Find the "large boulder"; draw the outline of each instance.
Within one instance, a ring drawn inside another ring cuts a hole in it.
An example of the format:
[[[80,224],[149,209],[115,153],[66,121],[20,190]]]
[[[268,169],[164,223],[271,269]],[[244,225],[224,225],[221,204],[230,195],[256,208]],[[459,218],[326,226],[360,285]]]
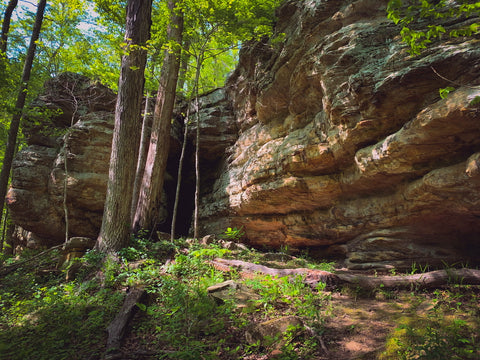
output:
[[[54,148],[38,145],[31,145],[20,151],[14,160],[12,174],[12,184],[7,196],[7,201],[14,223],[44,239],[43,245],[60,244],[65,238],[65,222],[64,199],[68,209],[69,235],[96,238],[101,224],[105,197],[113,128],[113,114],[105,112],[94,112],[81,117],[60,140],[68,144],[67,166],[65,170],[65,147]]]
[[[480,251],[480,178],[477,173],[480,142],[479,84],[480,80],[480,41],[475,38],[442,39],[434,43],[419,56],[411,57],[398,35],[400,29],[386,18],[385,1],[364,0],[352,1],[287,1],[279,10],[275,38],[285,40],[252,43],[242,49],[238,67],[225,86],[240,131],[235,144],[225,150],[227,156],[217,164],[218,178],[202,199],[202,229],[204,233],[220,233],[228,226],[242,227],[251,245],[316,249],[319,256],[341,256],[350,268],[384,267],[389,266],[408,267],[414,262],[437,264],[478,259]],[[457,88],[445,99],[440,98],[439,89],[448,86]]]
[[[80,75],[67,73],[46,82],[44,93],[30,106],[36,111],[30,111],[25,128],[28,146],[21,150],[14,159],[12,170],[12,183],[7,195],[7,202],[13,222],[22,229],[22,241],[36,246],[60,244],[65,240],[65,206],[68,212],[68,231],[70,236],[96,239],[101,225],[105,200],[114,123],[114,109],[116,96],[111,90]],[[179,148],[176,134],[180,132],[176,122],[172,130],[172,156],[176,157],[174,149]],[[159,222],[163,222],[166,212],[163,208]]]

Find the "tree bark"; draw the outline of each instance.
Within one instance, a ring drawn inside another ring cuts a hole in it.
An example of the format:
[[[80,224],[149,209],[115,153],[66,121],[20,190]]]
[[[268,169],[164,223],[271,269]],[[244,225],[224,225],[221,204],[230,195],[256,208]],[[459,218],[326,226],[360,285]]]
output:
[[[183,50],[181,55],[181,59],[179,71],[178,86],[177,85],[178,93],[183,93],[187,75],[187,73],[189,66],[190,55],[189,51],[191,43],[191,39],[186,39],[183,44]]]
[[[447,269],[409,275],[404,275],[390,276],[386,275],[380,276],[374,276],[344,272],[335,273],[319,270],[305,268],[285,269],[278,269],[239,260],[216,259],[212,261],[212,265],[222,271],[228,271],[235,268],[244,273],[249,274],[260,273],[280,277],[301,275],[305,277],[305,282],[314,287],[321,282],[325,283],[329,286],[334,286],[345,285],[358,287],[364,290],[385,289],[430,289],[449,284],[476,285],[480,285],[480,270],[470,269],[465,268],[459,269]]]
[[[28,83],[30,79],[31,72],[36,49],[36,43],[39,37],[43,20],[46,4],[46,0],[40,0],[38,4],[36,16],[28,49],[24,65],[21,81],[20,89],[17,96],[14,113],[11,120],[2,168],[0,175],[0,214],[3,214],[4,205],[11,168],[16,148],[17,137],[21,118],[27,95]]]
[[[0,52],[5,54],[7,50],[7,45],[8,35],[10,27],[10,23],[12,14],[18,3],[18,0],[10,0],[5,11],[0,41]]]
[[[148,151],[149,142],[151,134],[152,122],[152,116],[150,112],[150,105],[151,99],[149,93],[147,93],[145,104],[142,126],[141,138],[137,165],[134,186],[132,203],[131,210],[131,214],[132,220],[135,215],[136,207],[138,202],[140,187],[143,175],[145,169]]]
[[[8,254],[6,250],[5,246],[8,232],[9,232],[8,220],[9,214],[8,208],[7,208],[3,215],[2,220],[2,236],[0,246],[0,253]]]
[[[101,228],[96,247],[102,251],[115,252],[128,245],[130,238],[131,208],[135,176],[140,140],[141,125],[140,120],[144,83],[144,72],[146,63],[147,53],[144,47],[150,35],[152,0],[128,0],[127,7],[125,41],[128,53],[123,56],[119,84],[119,89],[115,112],[115,122],[105,205]]]
[[[65,136],[64,147],[64,172],[63,195],[63,205],[65,221],[65,242],[69,241],[69,221],[68,198],[68,181],[69,175],[68,160],[70,153],[69,135],[68,133],[71,129],[74,123],[78,109],[78,100],[74,92],[76,85],[76,81],[75,81],[72,88],[68,90],[71,94],[72,98],[71,102],[73,110],[70,122],[70,128]]]
[[[195,194],[194,225],[194,239],[199,239],[199,217],[200,195],[200,132],[199,109],[199,100],[198,85],[199,79],[200,67],[197,68],[196,83],[195,103],[196,121],[196,130],[195,153]]]
[[[14,241],[15,225],[8,219],[9,215],[7,210],[5,213],[5,219],[6,221],[4,223],[6,227],[5,235],[4,240],[4,246],[3,253],[6,255],[14,255]]]
[[[140,189],[139,198],[132,226],[133,230],[145,229],[154,230],[158,217],[165,172],[169,150],[169,142],[172,116],[175,100],[180,61],[181,46],[183,33],[183,14],[177,10],[177,0],[169,0],[168,5],[171,12],[171,17],[166,42],[175,44],[173,48],[166,50],[158,89],[151,136],[146,165]]]
[[[200,133],[199,100],[199,85],[201,68],[203,64],[205,56],[206,46],[208,41],[205,41],[201,47],[197,55],[196,62],[196,72],[194,85],[195,105],[196,120],[195,155],[195,175],[196,180],[195,191],[195,198],[194,221],[194,233],[193,237],[198,240],[199,236],[199,217],[200,195]]]

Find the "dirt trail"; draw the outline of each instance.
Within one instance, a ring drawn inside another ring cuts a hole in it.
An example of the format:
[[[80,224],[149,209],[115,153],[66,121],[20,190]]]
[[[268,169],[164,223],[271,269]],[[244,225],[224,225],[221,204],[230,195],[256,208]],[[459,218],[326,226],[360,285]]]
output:
[[[330,353],[318,359],[338,360],[357,359],[378,359],[379,354],[384,351],[387,336],[397,325],[396,321],[408,307],[399,300],[369,299],[355,299],[350,296],[337,293],[333,293],[331,303],[333,307],[333,317],[326,322],[325,342]]]

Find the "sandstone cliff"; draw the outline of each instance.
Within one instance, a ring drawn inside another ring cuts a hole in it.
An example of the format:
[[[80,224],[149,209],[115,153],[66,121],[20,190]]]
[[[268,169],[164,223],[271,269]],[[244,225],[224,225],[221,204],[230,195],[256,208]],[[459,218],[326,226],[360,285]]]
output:
[[[65,156],[67,152],[67,165],[68,179],[66,183],[70,235],[75,235],[95,237],[101,224],[101,217],[106,191],[106,185],[113,129],[113,114],[115,103],[115,94],[110,90],[79,75],[66,73],[46,83],[44,94],[37,99],[31,107],[41,109],[39,114],[30,115],[24,127],[24,131],[29,145],[17,154],[12,167],[12,180],[11,187],[7,195],[7,201],[13,222],[25,230],[22,234],[32,245],[39,244],[54,245],[63,242],[65,237],[64,202]]]
[[[387,266],[408,267],[414,262],[432,264],[475,261],[480,253],[480,118],[478,101],[480,94],[480,40],[473,38],[443,39],[434,43],[419,56],[411,57],[398,35],[399,29],[386,18],[385,1],[363,0],[290,1],[279,9],[274,39],[246,45],[241,52],[238,66],[224,87],[201,98],[202,207],[201,213],[202,234],[220,233],[230,226],[242,227],[250,245],[307,249],[318,256],[341,258],[352,269]],[[63,182],[62,155],[54,146],[34,143],[17,157],[9,200],[15,222],[45,239],[62,240],[61,186]],[[81,236],[96,236],[100,223],[111,132],[110,114],[93,111],[81,116],[68,134],[74,149],[76,141],[89,146],[72,151],[72,194],[68,196],[72,204],[72,233]],[[191,215],[193,199],[191,184],[192,174],[187,174],[181,213],[187,219]],[[456,87],[445,100],[439,97],[439,88]],[[84,182],[87,173],[100,180],[95,185]],[[195,129],[190,129],[189,140],[193,142]]]
[[[286,34],[284,43],[266,42],[251,44],[242,50],[239,65],[226,87],[240,133],[234,145],[226,150],[226,157],[218,167],[221,171],[211,190],[203,199],[204,233],[220,232],[228,223],[243,228],[249,242],[258,246],[282,246],[315,248],[320,256],[336,255],[345,259],[350,268],[394,266],[410,266],[412,262],[434,263],[475,260],[480,248],[480,180],[478,169],[480,142],[480,121],[476,99],[480,94],[480,56],[479,39],[446,39],[435,43],[419,57],[410,57],[404,44],[400,42],[398,28],[386,18],[385,1],[348,1],[289,1],[280,9],[276,32]],[[457,89],[445,99],[439,98],[439,88],[453,86]]]
[[[114,123],[114,112],[116,96],[111,90],[80,75],[65,73],[47,82],[44,93],[30,106],[37,111],[31,111],[23,130],[29,145],[20,151],[13,162],[11,187],[6,198],[13,222],[21,229],[17,234],[21,241],[27,242],[29,246],[61,244],[65,239],[65,220],[64,201],[66,193],[70,236],[82,236],[96,239],[101,225],[107,186],[109,164]],[[176,156],[179,129],[176,122],[172,132],[172,157]],[[165,203],[159,221],[164,221],[167,216]],[[166,186],[170,186],[171,177],[167,175]],[[67,169],[65,169],[65,157],[67,153]]]

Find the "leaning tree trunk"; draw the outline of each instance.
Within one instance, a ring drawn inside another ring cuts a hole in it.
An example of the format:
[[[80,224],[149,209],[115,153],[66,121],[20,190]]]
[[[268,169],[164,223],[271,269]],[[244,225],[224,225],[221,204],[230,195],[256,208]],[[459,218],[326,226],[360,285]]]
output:
[[[103,251],[114,252],[128,245],[130,237],[131,206],[140,139],[140,120],[144,83],[144,73],[147,55],[145,45],[150,35],[152,0],[128,0],[127,8],[125,40],[128,53],[122,57],[122,62],[115,113],[115,123],[111,155],[106,199],[101,228],[96,247]]]
[[[8,35],[10,27],[10,23],[12,14],[18,3],[18,0],[10,0],[5,11],[4,18],[2,26],[0,42],[0,52],[5,54],[7,49],[7,45]]]
[[[167,42],[175,44],[173,49],[166,49],[157,96],[149,148],[135,215],[132,222],[132,230],[145,229],[154,230],[158,216],[163,185],[169,150],[171,122],[175,100],[180,61],[181,46],[183,33],[183,14],[176,9],[178,1],[171,0],[167,3],[172,14],[168,29]]]
[[[46,4],[46,0],[40,0],[38,4],[36,16],[30,42],[25,61],[22,75],[20,88],[17,97],[14,113],[11,120],[2,168],[0,175],[0,214],[3,214],[4,204],[4,200],[6,195],[9,178],[14,155],[16,148],[17,137],[21,118],[26,99],[28,84],[30,78],[36,47],[36,43],[39,37],[44,15]]]

